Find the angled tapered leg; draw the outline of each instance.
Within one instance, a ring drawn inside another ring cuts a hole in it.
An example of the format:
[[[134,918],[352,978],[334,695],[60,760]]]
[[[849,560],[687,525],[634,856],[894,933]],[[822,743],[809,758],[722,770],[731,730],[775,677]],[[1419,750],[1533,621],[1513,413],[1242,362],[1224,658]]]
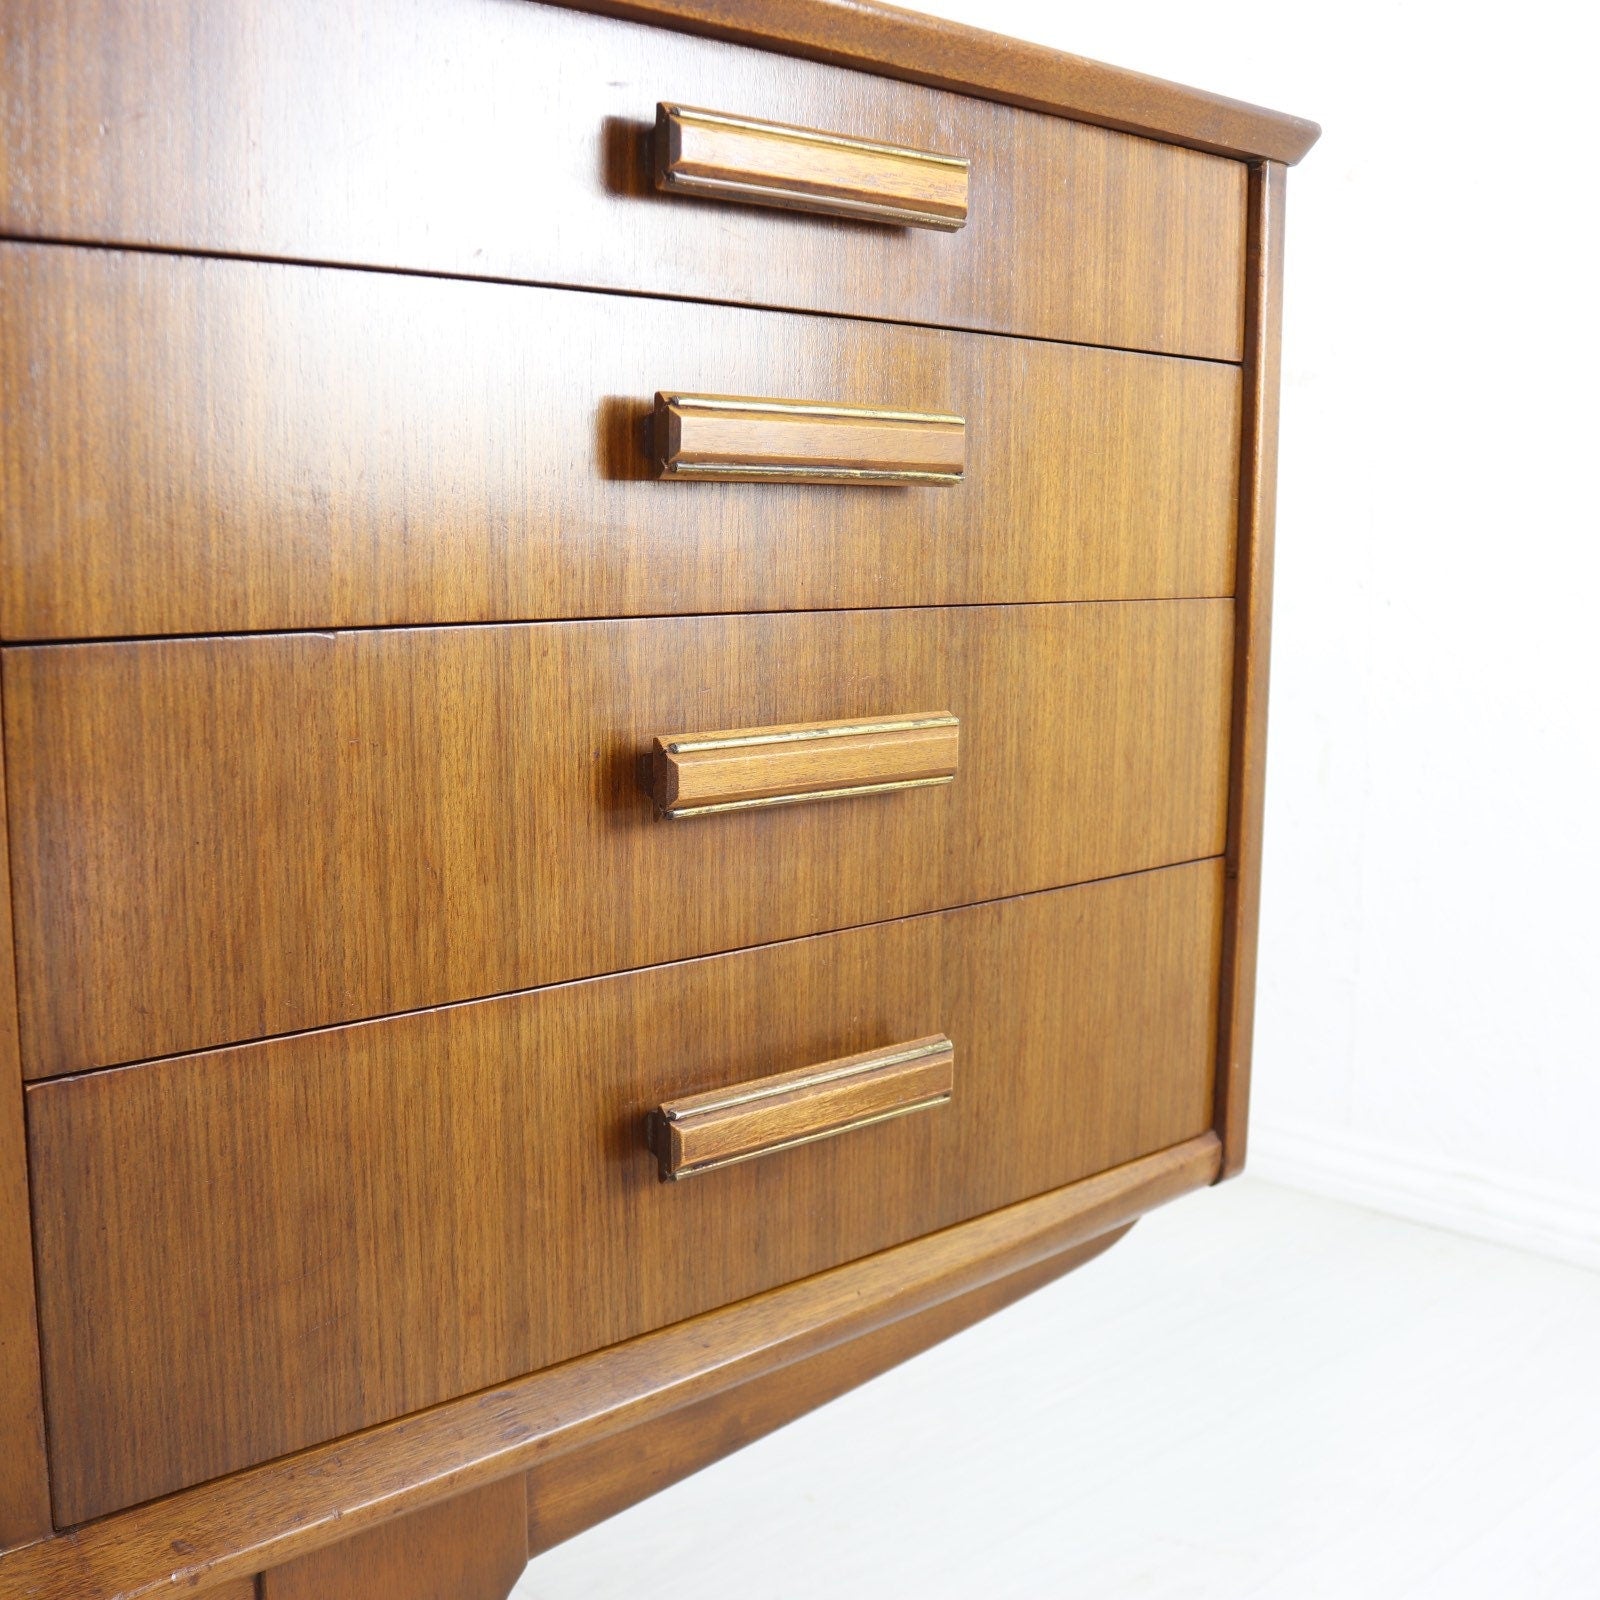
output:
[[[525,1479],[517,1476],[377,1527],[261,1575],[261,1600],[505,1600],[525,1567],[528,1555]]]

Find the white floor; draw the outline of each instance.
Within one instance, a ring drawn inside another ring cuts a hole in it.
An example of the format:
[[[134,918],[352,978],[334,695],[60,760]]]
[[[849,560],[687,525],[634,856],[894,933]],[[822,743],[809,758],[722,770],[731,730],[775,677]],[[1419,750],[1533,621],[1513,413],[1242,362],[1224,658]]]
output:
[[[534,1562],[513,1600],[765,1600],[1040,1597],[1339,1600],[1546,1600],[1600,1597],[1600,1275],[1246,1179],[1157,1212],[1103,1258],[1006,1312]]]

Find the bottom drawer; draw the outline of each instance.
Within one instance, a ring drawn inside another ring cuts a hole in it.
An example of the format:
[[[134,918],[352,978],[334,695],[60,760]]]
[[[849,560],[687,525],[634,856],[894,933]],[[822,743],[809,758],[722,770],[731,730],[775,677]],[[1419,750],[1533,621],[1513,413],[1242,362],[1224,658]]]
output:
[[[55,1512],[69,1524],[501,1381],[894,1244],[1195,1136],[1211,1124],[1222,865],[1207,861],[679,964],[38,1085],[27,1095]],[[757,1078],[941,1033],[954,1043],[950,1101],[668,1184],[646,1133],[653,1107]]]

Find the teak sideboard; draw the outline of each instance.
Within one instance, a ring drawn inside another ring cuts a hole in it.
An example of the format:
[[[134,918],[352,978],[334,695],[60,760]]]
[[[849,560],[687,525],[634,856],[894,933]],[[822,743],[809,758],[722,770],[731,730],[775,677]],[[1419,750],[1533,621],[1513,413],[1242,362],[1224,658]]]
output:
[[[0,617],[4,784],[0,983],[0,1597],[502,1600],[533,1555],[1025,1294],[1108,1247],[1147,1209],[1237,1171],[1244,1158],[1260,868],[1285,173],[1318,136],[1314,124],[863,0],[10,0],[0,15]]]

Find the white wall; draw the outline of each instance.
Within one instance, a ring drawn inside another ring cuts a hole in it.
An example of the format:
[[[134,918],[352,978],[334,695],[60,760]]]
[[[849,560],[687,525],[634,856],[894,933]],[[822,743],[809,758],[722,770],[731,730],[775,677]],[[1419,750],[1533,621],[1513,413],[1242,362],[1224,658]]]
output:
[[[1472,7],[1354,0],[1331,11],[1256,0],[1198,7],[1191,0],[1066,7],[1053,0],[919,0],[921,9],[1309,116],[1326,131],[1289,183],[1283,422],[1265,879],[1252,1164],[1256,1172],[1600,1265],[1600,558],[1596,211],[1585,12],[1543,0],[1483,22]]]

